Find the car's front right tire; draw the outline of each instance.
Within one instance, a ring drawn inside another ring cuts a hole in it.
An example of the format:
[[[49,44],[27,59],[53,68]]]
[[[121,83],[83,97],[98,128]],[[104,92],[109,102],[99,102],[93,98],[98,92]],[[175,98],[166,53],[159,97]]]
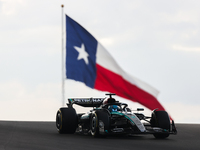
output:
[[[91,130],[91,135],[95,137],[98,137],[99,135],[99,121],[96,113],[95,113],[91,115],[91,119],[90,123],[91,127],[90,126]]]
[[[90,122],[90,127],[91,133],[93,136],[94,137],[106,137],[107,134],[110,127],[110,118],[108,112],[109,111],[107,111],[103,109],[104,110],[98,110],[94,113],[91,115]],[[99,128],[103,128],[103,131],[102,129],[100,133]],[[100,123],[102,125],[99,125],[99,121]]]

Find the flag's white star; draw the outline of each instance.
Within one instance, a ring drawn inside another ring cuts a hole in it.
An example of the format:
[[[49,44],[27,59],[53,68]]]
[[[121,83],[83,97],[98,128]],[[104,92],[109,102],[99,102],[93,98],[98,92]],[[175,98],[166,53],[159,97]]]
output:
[[[88,66],[89,62],[87,57],[89,56],[87,52],[85,51],[85,47],[83,43],[82,43],[81,47],[74,46],[74,47],[78,52],[79,54],[77,60],[84,59],[85,62]]]

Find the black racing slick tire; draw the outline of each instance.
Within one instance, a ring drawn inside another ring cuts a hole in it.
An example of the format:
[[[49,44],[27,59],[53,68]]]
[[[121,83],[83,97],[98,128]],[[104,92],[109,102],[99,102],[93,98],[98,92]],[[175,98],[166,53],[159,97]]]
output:
[[[99,135],[99,121],[96,113],[95,113],[91,115],[91,119],[90,123],[91,129],[91,135],[95,137],[98,137]]]
[[[109,114],[105,111],[104,110],[100,110],[98,111],[97,111],[91,115],[90,124],[91,133],[93,137],[106,137],[106,134],[108,133],[103,132],[105,133],[100,133],[99,128],[99,122],[103,122],[101,124],[103,123],[103,127],[104,131],[108,131],[109,130],[110,120]]]
[[[169,136],[170,128],[171,124],[170,126],[170,119],[168,113],[165,111],[153,111],[151,120],[150,121],[152,127],[156,127],[164,129],[165,132],[166,130],[166,133],[155,133],[153,134],[155,138],[159,139],[163,139],[168,137]]]
[[[75,133],[76,129],[78,125],[78,117],[74,108],[61,108],[57,111],[56,118],[56,125],[58,132],[62,134],[64,133],[68,134],[72,134]]]

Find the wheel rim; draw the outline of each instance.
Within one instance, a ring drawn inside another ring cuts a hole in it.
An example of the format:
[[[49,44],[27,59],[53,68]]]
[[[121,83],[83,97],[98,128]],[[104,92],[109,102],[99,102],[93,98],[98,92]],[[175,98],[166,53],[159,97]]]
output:
[[[56,121],[56,125],[59,130],[61,126],[61,115],[59,111],[57,114]]]
[[[92,119],[92,132],[94,133],[96,129],[96,119],[95,115]]]
[[[96,129],[97,131],[97,118],[96,114],[93,114],[93,116],[91,122],[91,134],[94,136],[96,136],[96,131],[97,133]]]

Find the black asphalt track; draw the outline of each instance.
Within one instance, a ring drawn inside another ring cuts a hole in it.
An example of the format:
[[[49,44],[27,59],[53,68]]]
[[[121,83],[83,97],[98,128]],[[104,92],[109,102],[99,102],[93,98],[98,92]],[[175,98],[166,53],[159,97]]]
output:
[[[59,134],[56,129],[54,122],[27,122],[5,121],[0,121],[0,150],[46,150],[57,150],[61,149],[70,150],[200,150],[200,124],[177,124],[178,135],[171,135],[166,139],[162,140],[158,140],[153,137],[153,135],[136,135],[132,137],[115,137],[113,136],[105,138],[94,138],[88,135],[72,134]]]

